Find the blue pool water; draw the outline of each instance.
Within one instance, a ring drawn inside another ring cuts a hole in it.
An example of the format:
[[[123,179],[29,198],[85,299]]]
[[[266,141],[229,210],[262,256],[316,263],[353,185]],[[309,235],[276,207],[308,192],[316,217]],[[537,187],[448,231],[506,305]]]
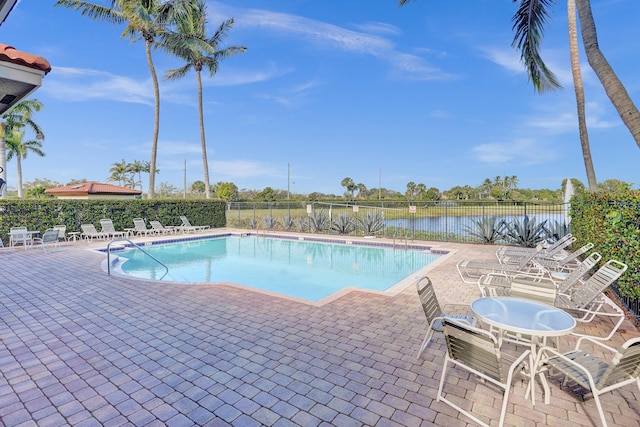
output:
[[[150,253],[169,268],[169,273],[162,280],[181,282],[229,282],[315,301],[319,300],[347,287],[353,287],[381,291],[387,290],[411,274],[421,269],[438,257],[427,250],[414,250],[340,243],[331,243],[250,236],[246,237],[227,236],[222,237],[144,246],[144,250]],[[166,270],[139,250],[132,249],[117,252],[118,257],[127,258],[121,267],[124,274],[145,279],[160,279]]]

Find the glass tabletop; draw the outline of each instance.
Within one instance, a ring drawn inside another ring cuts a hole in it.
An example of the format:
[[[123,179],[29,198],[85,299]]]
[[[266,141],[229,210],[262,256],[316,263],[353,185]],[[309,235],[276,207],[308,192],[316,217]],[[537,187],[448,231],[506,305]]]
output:
[[[544,304],[517,298],[507,297],[490,297],[477,299],[471,303],[471,308],[481,319],[494,326],[506,330],[540,336],[559,336],[568,334],[575,328],[576,322],[574,318],[563,310]]]

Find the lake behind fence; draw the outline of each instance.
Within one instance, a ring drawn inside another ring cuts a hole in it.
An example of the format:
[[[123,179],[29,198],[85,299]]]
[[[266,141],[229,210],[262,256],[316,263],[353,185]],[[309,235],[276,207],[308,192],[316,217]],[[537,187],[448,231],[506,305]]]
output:
[[[495,218],[496,225],[503,220],[507,223],[522,222],[527,218],[531,224],[543,223],[549,234],[558,234],[557,230],[561,228],[566,232],[568,204],[543,204],[504,202],[449,202],[368,202],[364,203],[350,202],[298,202],[230,203],[227,212],[227,225],[233,227],[284,230],[337,234],[362,235],[368,234],[387,237],[465,242],[477,242],[482,240],[473,235],[483,221],[490,222]],[[353,228],[331,226],[335,224],[344,224],[353,221]]]

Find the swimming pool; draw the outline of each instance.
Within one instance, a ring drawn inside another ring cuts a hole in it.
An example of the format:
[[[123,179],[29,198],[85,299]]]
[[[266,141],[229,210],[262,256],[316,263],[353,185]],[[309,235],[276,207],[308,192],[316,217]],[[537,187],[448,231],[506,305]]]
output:
[[[437,259],[439,255],[430,252],[428,248],[414,249],[401,249],[350,241],[311,241],[301,238],[276,238],[257,236],[226,235],[226,236],[148,245],[142,247],[169,268],[169,272],[162,280],[192,283],[215,282],[228,282],[313,301],[317,301],[343,289],[352,287],[377,291],[385,291]],[[134,249],[126,249],[115,253],[120,258],[119,267],[122,273],[137,278],[158,280],[165,274],[165,269],[141,251]]]

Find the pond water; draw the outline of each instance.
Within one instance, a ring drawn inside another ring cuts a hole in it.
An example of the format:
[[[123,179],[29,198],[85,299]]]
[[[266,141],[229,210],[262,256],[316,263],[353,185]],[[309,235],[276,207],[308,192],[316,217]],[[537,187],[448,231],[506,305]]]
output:
[[[484,217],[481,215],[465,216],[445,216],[440,216],[413,218],[389,219],[384,221],[387,227],[403,228],[415,231],[424,231],[444,233],[450,233],[463,236],[469,236],[468,228],[475,228],[474,221],[480,221]],[[529,219],[539,223],[546,220],[548,226],[552,226],[557,222],[561,224],[565,222],[564,214],[560,213],[547,213],[540,215],[529,215]],[[524,220],[525,215],[498,215],[496,219],[510,222]]]

